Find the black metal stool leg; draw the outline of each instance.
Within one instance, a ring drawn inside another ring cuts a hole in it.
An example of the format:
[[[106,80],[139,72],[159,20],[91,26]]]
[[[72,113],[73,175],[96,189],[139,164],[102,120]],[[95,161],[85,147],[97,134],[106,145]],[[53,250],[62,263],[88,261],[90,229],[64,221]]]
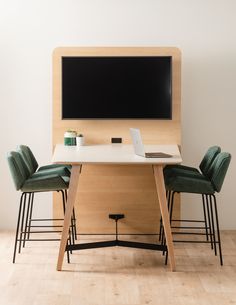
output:
[[[63,190],[61,190],[62,198],[63,206],[63,210],[65,216],[65,195]],[[69,229],[69,237],[67,241],[67,245],[72,245],[71,238],[71,233]],[[70,263],[70,259],[69,250],[65,251],[67,252],[67,262]],[[71,255],[72,254],[72,250],[70,250]]]
[[[160,216],[160,220],[159,233],[159,241],[161,241],[163,232],[163,231],[162,216],[161,218]],[[171,191],[166,190],[166,195],[167,201],[168,203],[169,192]]]
[[[204,194],[203,197],[204,195],[206,199],[205,203],[206,201],[207,211],[207,215],[209,226],[210,237],[211,245],[211,249],[213,249],[213,242],[212,227],[210,215],[209,203],[208,200],[207,195]]]
[[[19,209],[18,214],[17,225],[16,229],[15,242],[14,246],[13,259],[13,263],[15,263],[16,252],[18,239],[19,230],[21,218],[22,208],[23,200],[24,202],[25,193],[22,193],[21,195]]]
[[[172,192],[171,202],[170,207],[170,211],[169,209],[170,213],[169,211],[170,220],[170,224],[171,226],[173,212],[174,202],[174,197],[176,192]]]
[[[167,196],[167,202],[168,212],[170,209],[171,200],[172,196],[172,192],[170,191],[168,191]],[[161,239],[161,245],[164,245],[165,236],[164,235],[164,228],[162,223]]]
[[[168,249],[166,252],[165,261],[165,265],[167,265],[168,261]]]
[[[211,195],[209,195],[210,203],[210,209],[212,224],[213,241],[214,245],[214,250],[216,256],[217,254],[216,239],[215,234],[215,230],[214,217],[213,213],[212,200]]]
[[[75,210],[73,207],[73,214],[72,215],[73,219],[74,233],[74,237],[76,241],[77,239],[77,234],[76,221]]]
[[[174,201],[174,197],[176,192],[171,192],[170,199],[168,203],[169,216],[170,226],[171,228],[172,217],[173,211]],[[164,236],[163,245],[166,245],[166,241],[165,236]],[[163,256],[166,252],[167,254],[167,251],[163,251]],[[164,235],[164,233],[162,234]],[[164,231],[164,228],[163,229]]]
[[[33,209],[34,197],[34,193],[30,193],[32,194],[31,196],[30,209],[29,216],[29,220],[27,232],[27,240],[29,240],[31,231],[31,225],[32,219]]]
[[[69,229],[70,239],[72,238],[72,243],[75,244],[75,230],[73,218],[73,214],[72,212],[71,223],[71,227],[70,225],[71,229],[71,234]],[[65,201],[63,202],[67,202],[67,192],[66,190],[64,191]],[[65,216],[65,204],[63,204],[64,214]]]
[[[22,252],[21,251],[21,247],[22,239],[24,224],[25,213],[26,199],[28,193],[25,193],[23,204],[22,211],[21,225],[20,232],[19,246],[18,253]]]
[[[74,240],[77,240],[77,232],[76,223],[75,210],[73,206],[72,219],[72,225],[73,229],[72,231],[74,232],[72,232],[74,236]],[[66,202],[67,200],[67,190],[64,190],[65,194]]]
[[[203,194],[202,196],[203,209],[204,217],[205,228],[206,236],[206,240],[208,241],[209,240],[208,231],[208,227],[206,215],[206,210],[204,196]]]
[[[168,203],[168,207],[170,219],[170,226],[171,228],[172,217],[173,211],[174,201],[174,197],[176,192],[170,192],[169,190],[170,195],[169,193]],[[165,254],[166,254],[165,259],[165,265],[167,265],[168,259],[168,249]],[[164,245],[166,243],[166,239],[165,241]],[[164,252],[163,253],[164,255]]]
[[[163,239],[164,229],[162,221],[162,217],[161,216],[160,223],[160,233],[159,240],[162,240],[163,243]],[[168,211],[170,207],[170,205],[171,191],[167,190],[166,193],[167,201]]]
[[[71,245],[74,244],[75,244],[75,240],[73,230],[72,217],[71,219],[71,224],[69,230],[69,241]],[[63,210],[65,216],[65,214],[66,204],[67,198],[63,190],[61,190],[62,194],[63,202]],[[69,252],[72,254],[72,251]]]
[[[217,232],[218,242],[219,251],[220,257],[220,262],[222,266],[223,264],[223,258],[222,254],[221,241],[220,235],[219,224],[218,214],[217,207],[216,199],[215,195],[212,195],[212,196],[214,200],[215,213],[216,219]]]
[[[27,205],[27,210],[25,223],[24,234],[23,248],[25,247],[26,237],[28,225],[29,219],[30,206],[32,193],[29,193]]]
[[[160,221],[159,232],[159,242],[161,240],[162,234],[162,217],[160,217]]]

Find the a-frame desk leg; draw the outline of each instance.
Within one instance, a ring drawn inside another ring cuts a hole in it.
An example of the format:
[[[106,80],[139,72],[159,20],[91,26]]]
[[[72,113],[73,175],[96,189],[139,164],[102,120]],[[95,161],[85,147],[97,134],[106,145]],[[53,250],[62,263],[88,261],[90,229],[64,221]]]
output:
[[[153,165],[155,180],[157,192],[160,208],[161,215],[165,233],[166,240],[168,251],[168,255],[170,263],[170,267],[171,271],[175,271],[175,262],[174,251],[173,240],[171,231],[169,214],[167,206],[166,193],[164,180],[163,171],[163,166],[161,165]]]
[[[63,230],[62,232],[60,245],[58,258],[57,267],[57,271],[61,271],[67,242],[69,232],[69,228],[71,223],[71,219],[74,205],[76,200],[77,190],[78,192],[79,177],[81,170],[81,165],[72,165],[72,169],[71,174],[69,188],[68,193],[68,197],[66,205],[66,209],[65,213]]]

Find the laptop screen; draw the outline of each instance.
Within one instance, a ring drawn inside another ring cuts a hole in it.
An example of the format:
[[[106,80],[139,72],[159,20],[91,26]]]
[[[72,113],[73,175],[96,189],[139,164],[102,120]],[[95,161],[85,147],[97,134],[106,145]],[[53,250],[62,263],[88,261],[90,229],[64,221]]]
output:
[[[130,128],[130,132],[134,148],[135,155],[136,154],[141,156],[145,156],[145,152],[141,136],[140,130],[136,128]]]

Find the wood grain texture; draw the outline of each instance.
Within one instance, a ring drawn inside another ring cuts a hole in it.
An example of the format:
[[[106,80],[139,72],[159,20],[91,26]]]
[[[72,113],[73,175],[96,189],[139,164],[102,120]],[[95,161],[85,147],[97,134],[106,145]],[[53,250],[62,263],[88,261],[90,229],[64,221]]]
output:
[[[64,221],[63,228],[59,250],[58,260],[57,265],[57,270],[61,270],[64,256],[67,242],[68,238],[69,228],[71,223],[72,213],[74,205],[74,203],[76,200],[77,195],[78,191],[79,177],[81,169],[81,165],[73,165],[71,172],[71,176],[70,181],[68,193],[68,199],[66,204],[66,208]]]
[[[172,233],[171,235],[170,219],[167,204],[166,195],[166,191],[164,182],[163,171],[163,166],[159,165],[154,165],[153,167],[156,185],[160,208],[165,234],[166,242],[168,250],[168,254],[169,258],[171,271],[175,271],[176,266],[175,265],[174,249],[173,244]]]
[[[219,257],[215,257],[214,253],[207,244],[199,244],[179,243],[175,244],[176,263],[177,267],[176,272],[168,272],[169,268],[164,265],[164,258],[160,252],[118,247],[113,248],[85,250],[71,254],[71,264],[65,264],[66,272],[56,272],[55,267],[58,251],[58,242],[27,242],[20,255],[17,255],[16,264],[12,264],[12,253],[14,245],[14,233],[0,231],[0,305],[74,305],[78,304],[89,305],[161,305],[165,304],[178,305],[232,305],[236,303],[236,292],[235,288],[236,278],[236,231],[221,231],[224,257],[224,267],[220,266]],[[153,236],[142,240],[148,242],[154,242]],[[84,243],[95,240],[82,238]],[[59,238],[55,232],[52,237]]]
[[[89,144],[109,144],[111,137],[122,137],[123,143],[127,144],[131,143],[129,132],[129,127],[135,127],[140,128],[142,135],[145,144],[181,144],[181,55],[179,49],[172,47],[97,47],[67,47],[54,49],[53,58],[53,123],[52,127],[53,147],[58,143],[63,143],[63,138],[64,132],[68,129],[74,129],[84,134],[86,143]],[[172,56],[173,85],[172,89],[173,99],[173,120],[167,120],[61,120],[61,56],[95,56],[97,55],[104,56],[146,55],[145,56],[165,55]],[[159,216],[154,177],[150,166],[145,167],[135,166],[96,166],[88,165],[83,167],[83,172],[81,173],[78,199],[80,202],[78,208],[76,208],[80,232],[92,232],[97,231],[105,233],[110,232],[114,230],[114,224],[108,218],[108,214],[117,212],[121,213],[125,213],[126,217],[120,224],[120,231],[125,232],[135,233],[133,232],[153,233],[157,231]],[[59,206],[57,193],[54,196],[54,214],[56,218],[61,212]],[[178,205],[176,205],[176,212],[179,213]]]

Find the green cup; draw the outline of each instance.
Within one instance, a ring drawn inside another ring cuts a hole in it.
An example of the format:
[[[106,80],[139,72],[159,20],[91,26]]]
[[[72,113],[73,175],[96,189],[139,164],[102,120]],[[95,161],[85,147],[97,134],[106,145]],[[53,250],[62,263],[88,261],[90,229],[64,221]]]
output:
[[[66,133],[65,131],[64,138],[64,145],[67,146],[75,146],[76,144],[76,139],[77,133],[74,131],[67,131]]]

